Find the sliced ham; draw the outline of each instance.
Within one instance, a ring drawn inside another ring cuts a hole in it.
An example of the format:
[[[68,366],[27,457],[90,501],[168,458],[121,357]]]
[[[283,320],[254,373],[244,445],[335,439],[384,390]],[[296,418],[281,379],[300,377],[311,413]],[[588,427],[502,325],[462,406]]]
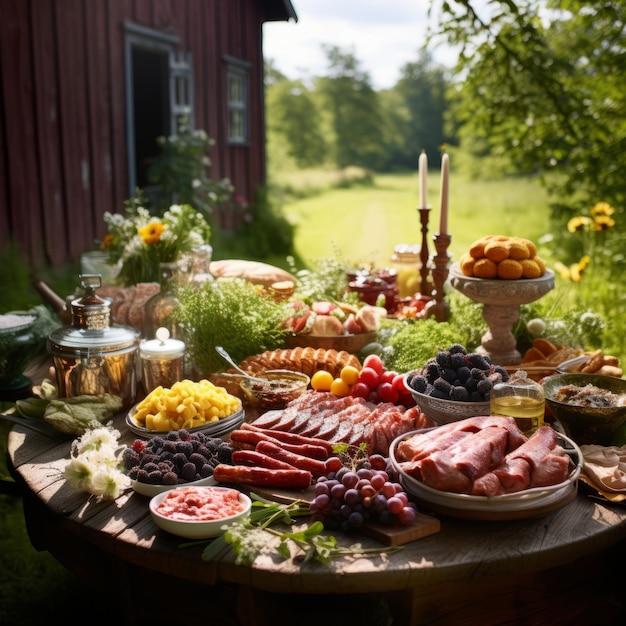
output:
[[[496,426],[483,428],[473,435],[462,439],[453,446],[445,450],[436,452],[422,459],[421,470],[423,482],[433,488],[464,493],[470,492],[474,481],[495,466],[499,465],[504,457],[505,450],[508,437],[506,429]]]
[[[543,487],[561,483],[565,481],[569,475],[570,469],[570,458],[564,453],[558,454],[552,453],[547,455],[533,471],[531,481],[531,487]]]

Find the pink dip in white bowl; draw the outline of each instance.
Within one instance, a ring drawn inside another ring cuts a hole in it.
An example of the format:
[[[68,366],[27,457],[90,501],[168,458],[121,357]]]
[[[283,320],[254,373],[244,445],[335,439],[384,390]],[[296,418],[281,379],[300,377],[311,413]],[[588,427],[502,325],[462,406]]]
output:
[[[214,537],[224,533],[224,527],[242,519],[250,514],[251,502],[249,497],[234,489],[216,486],[187,487],[183,486],[157,495],[152,498],[149,505],[153,519],[159,528],[181,537],[197,539]]]

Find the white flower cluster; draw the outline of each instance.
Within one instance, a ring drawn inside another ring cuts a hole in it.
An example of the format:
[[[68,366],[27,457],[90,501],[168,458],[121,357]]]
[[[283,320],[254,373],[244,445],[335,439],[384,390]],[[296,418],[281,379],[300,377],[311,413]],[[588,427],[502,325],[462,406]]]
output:
[[[118,441],[120,433],[107,424],[87,430],[82,436],[72,442],[70,454],[71,459],[64,472],[65,478],[70,486],[85,491],[102,499],[115,499],[132,484],[130,479],[123,471],[123,463],[122,458],[124,447],[119,445]]]

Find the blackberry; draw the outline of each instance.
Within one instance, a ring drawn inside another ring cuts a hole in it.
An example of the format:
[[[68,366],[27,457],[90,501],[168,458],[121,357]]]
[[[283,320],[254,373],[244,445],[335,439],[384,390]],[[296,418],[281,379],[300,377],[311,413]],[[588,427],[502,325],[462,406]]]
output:
[[[457,370],[467,365],[467,361],[465,355],[461,353],[455,353],[450,355],[450,362],[453,369]]]
[[[409,385],[412,389],[419,393],[425,393],[427,386],[427,381],[425,377],[420,375],[416,375],[410,380]]]
[[[459,343],[454,343],[456,344],[452,344],[448,349],[449,354],[461,354],[466,355],[467,353],[466,349],[463,345]]]
[[[485,377],[485,371],[477,367],[472,367],[470,371],[470,376],[476,380],[479,381],[484,379]]]
[[[502,378],[500,379],[504,382],[507,382],[509,379],[509,374],[505,368],[499,365],[495,365],[497,366],[494,366],[494,373],[496,373],[500,374]]]
[[[491,391],[492,387],[492,382],[487,378],[486,378],[478,382],[477,386],[477,390],[479,394],[483,397]]]
[[[480,369],[484,371],[489,369],[491,363],[487,356],[477,353],[472,353],[467,356],[468,361],[472,366]]]
[[[461,383],[461,384],[465,384],[468,379],[470,379],[471,375],[471,371],[469,367],[465,366],[458,368],[457,370],[457,374],[458,378]]]
[[[184,480],[188,482],[195,480],[196,472],[196,465],[191,462],[187,462],[182,468],[180,473],[180,477]]]
[[[457,378],[457,373],[455,369],[450,368],[446,368],[442,371],[441,376],[441,378],[452,384]]]
[[[436,360],[440,367],[444,369],[451,367],[450,356],[447,352],[443,351],[439,351],[436,356]]]
[[[465,381],[464,385],[467,390],[470,394],[475,391],[477,391],[477,386],[479,381],[476,378],[470,377]]]
[[[153,485],[157,485],[162,483],[163,473],[159,470],[158,469],[148,473],[148,478],[146,482]]]
[[[436,388],[434,388],[431,394],[428,394],[434,398],[437,398],[447,400],[449,399],[449,391],[447,392],[441,390]]]
[[[441,374],[441,368],[437,362],[433,358],[426,363],[425,368],[425,374],[427,381],[431,383],[438,378]]]
[[[162,484],[167,485],[174,485],[178,484],[178,477],[176,473],[172,471],[170,471],[163,474],[162,483]]]
[[[213,475],[214,468],[213,467],[210,463],[205,463],[202,467],[199,473],[204,479]]]
[[[185,454],[187,458],[193,453],[193,447],[190,441],[186,440],[183,440],[177,443],[177,452]]]
[[[442,378],[438,378],[433,384],[434,390],[442,392],[448,395],[450,391],[451,385],[448,381]]]
[[[227,444],[223,444],[225,445],[220,446],[217,452],[217,458],[220,463],[224,463],[231,464],[232,462],[232,448]]]
[[[466,402],[470,402],[470,393],[465,387],[461,386],[453,386],[450,391],[450,399],[455,401]]]
[[[199,471],[206,462],[206,458],[202,455],[195,452],[189,456],[189,462],[193,463],[196,467],[196,471]]]

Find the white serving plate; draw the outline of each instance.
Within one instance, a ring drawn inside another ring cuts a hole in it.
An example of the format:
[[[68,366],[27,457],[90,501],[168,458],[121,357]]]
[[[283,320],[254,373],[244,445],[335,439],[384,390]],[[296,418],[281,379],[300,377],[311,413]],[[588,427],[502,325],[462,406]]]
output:
[[[135,480],[131,480],[131,485],[134,491],[140,494],[148,497],[152,497],[159,494],[179,487],[198,486],[213,486],[219,484],[212,476],[195,481],[170,485],[155,485],[142,482]]]
[[[196,432],[201,432],[209,436],[216,437],[220,437],[231,432],[237,428],[243,423],[245,416],[245,411],[243,408],[230,416],[221,419],[217,421],[204,424],[193,428],[187,429],[189,433]],[[133,418],[137,411],[135,404],[131,409],[126,416],[125,420],[128,427],[132,432],[141,437],[146,438],[151,438],[167,434],[167,431],[159,431],[147,429],[137,425]]]
[[[409,438],[422,430],[410,432],[395,439],[390,446],[390,460],[393,467],[399,474],[401,483],[405,490],[434,511],[455,517],[467,519],[496,520],[519,519],[543,516],[560,508],[573,499],[577,493],[577,480],[581,472],[583,461],[582,453],[576,443],[561,433],[557,433],[558,441],[571,459],[569,477],[561,483],[545,487],[532,488],[514,493],[495,496],[476,496],[438,490],[424,484],[404,471],[395,456],[397,446],[401,440]]]
[[[156,509],[169,492],[164,492],[155,496],[150,500],[149,507],[153,520],[158,527],[170,533],[184,538],[195,539],[203,539],[216,537],[224,533],[224,526],[232,524],[249,516],[252,504],[250,497],[243,493],[237,492],[240,503],[244,504],[244,509],[235,515],[217,520],[206,520],[188,521],[176,520],[160,515]],[[212,485],[209,489],[227,491],[236,491],[231,488]],[[178,488],[184,488],[189,485],[179,485]]]

